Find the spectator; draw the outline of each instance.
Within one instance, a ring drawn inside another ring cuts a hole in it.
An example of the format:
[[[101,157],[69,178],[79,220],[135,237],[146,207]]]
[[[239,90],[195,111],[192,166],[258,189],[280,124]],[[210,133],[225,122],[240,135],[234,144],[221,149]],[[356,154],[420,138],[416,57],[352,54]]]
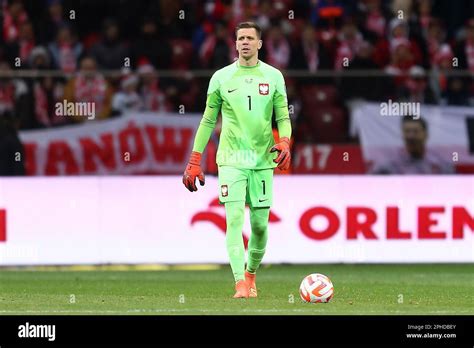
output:
[[[435,57],[435,66],[433,67],[432,78],[431,82],[434,90],[437,97],[443,105],[466,105],[468,102],[468,80],[461,76],[452,75],[453,67],[453,60],[454,56],[450,46],[447,44],[443,44],[440,48]]]
[[[28,21],[28,16],[24,8],[22,0],[14,0],[4,9],[3,18],[3,40],[7,43],[11,43],[15,41],[19,38],[20,26]],[[4,4],[7,2],[5,0]]]
[[[25,158],[24,149],[18,135],[17,123],[11,111],[1,110],[0,113],[0,176],[14,176],[25,175],[24,158]]]
[[[423,32],[426,32],[428,29],[433,20],[435,20],[432,15],[432,0],[419,0],[418,9],[419,7],[419,22]]]
[[[257,13],[259,13],[259,2],[253,1],[229,1],[231,6],[229,14],[227,14],[228,18],[225,22],[229,24],[228,29],[232,30],[240,23],[256,17]]]
[[[355,99],[362,98],[370,100],[380,100],[388,98],[393,92],[394,86],[389,78],[382,76],[374,76],[370,77],[370,88],[360,88],[367,83],[367,77],[363,76],[347,76],[342,78],[341,83],[341,94],[346,99]],[[373,60],[374,47],[368,42],[364,41],[360,45],[355,54],[355,56],[346,70],[350,71],[359,70],[377,70],[378,67]]]
[[[405,148],[399,152],[395,156],[391,156],[389,160],[379,163],[375,163],[370,172],[373,174],[449,174],[454,173],[454,168],[453,164],[446,161],[437,153],[428,151],[426,145],[428,134],[427,125],[424,119],[420,118],[416,119],[409,117],[403,117],[402,122],[402,132]]]
[[[436,55],[445,41],[446,37],[446,34],[440,20],[433,19],[428,26],[426,34],[426,38],[425,43],[428,56],[428,61],[430,68],[436,65],[435,58],[436,60]]]
[[[459,61],[459,68],[462,69],[468,70],[472,73],[474,73],[474,18],[472,18],[467,21],[465,28],[465,39],[456,44],[455,50],[455,54]],[[471,78],[470,81],[465,81],[469,84],[470,100],[470,105],[474,105],[474,78]]]
[[[91,48],[91,54],[96,60],[101,69],[118,70],[124,67],[126,57],[129,57],[129,51],[125,44],[120,41],[120,33],[118,25],[114,20],[109,19],[104,22],[104,27],[102,40]]]
[[[303,70],[307,70],[311,72],[315,72],[319,69],[328,69],[330,66],[330,59],[324,46],[318,44],[314,28],[308,23],[304,28],[301,38],[294,46],[291,51],[291,60],[290,65],[292,69]]]
[[[55,112],[56,108],[55,107],[57,102],[62,102],[63,100],[64,90],[63,85],[50,76],[39,78],[33,83],[34,112],[35,120],[38,127],[42,128],[60,125],[68,123],[68,119],[64,117],[57,117]]]
[[[174,0],[160,0],[157,5],[159,7],[159,11],[158,32],[162,33],[166,33],[166,36],[172,38],[185,38],[187,34],[187,25],[188,21],[182,20],[178,15],[180,11],[184,8],[183,2]]]
[[[95,104],[95,111],[98,118],[103,119],[109,117],[111,109],[112,90],[103,76],[97,70],[97,63],[93,57],[87,56],[82,59],[80,63],[80,69],[76,76],[69,81],[65,88],[65,100],[68,102],[87,102]],[[72,118],[78,122],[84,121],[85,117],[76,116]]]
[[[422,67],[418,66],[413,66],[409,72],[409,76],[405,84],[401,89],[400,94],[400,100],[405,101],[412,102],[416,102],[424,104],[433,104],[437,103],[433,92],[428,84],[427,77],[425,71]]]
[[[141,86],[139,92],[143,108],[144,111],[159,112],[167,112],[172,110],[172,107],[168,101],[165,95],[162,91],[159,84],[159,80],[157,76],[156,77],[156,72],[152,65],[148,64],[144,64],[138,68],[138,73],[141,80]]]
[[[455,55],[459,60],[459,68],[468,70],[474,74],[474,18],[470,18],[466,24],[465,29],[465,38],[458,43],[455,48]]]
[[[228,31],[226,27],[223,23],[216,23],[215,32],[210,33],[201,47],[199,55],[202,66],[208,68],[220,68],[229,64],[235,60],[236,54],[235,42],[232,38],[232,35]]]
[[[148,18],[143,22],[140,35],[135,42],[132,48],[133,63],[135,67],[140,60],[146,59],[157,69],[169,69],[171,64],[172,49],[168,41],[160,37],[157,30],[157,25],[153,20]]]
[[[42,46],[38,46],[34,48],[33,48],[30,54],[28,61],[28,67],[33,70],[46,70],[51,68],[51,58],[46,48]]]
[[[32,50],[35,46],[35,41],[33,29],[31,22],[25,20],[20,26],[17,40],[13,41],[8,44],[6,48],[7,54],[9,61],[16,63],[16,59],[20,57],[20,65],[14,65],[22,67],[24,63],[26,63]]]
[[[139,95],[137,91],[139,80],[137,76],[133,74],[129,74],[122,79],[121,85],[121,89],[113,96],[112,103],[112,111],[113,115],[120,115],[132,112],[136,112],[142,110],[143,106],[142,102]]]
[[[265,32],[270,28],[271,24],[271,20],[274,16],[272,5],[272,2],[269,0],[263,0],[259,5],[258,14],[256,18],[255,22],[259,25],[263,32]]]
[[[271,65],[279,69],[285,69],[288,67],[290,60],[290,46],[288,41],[279,25],[274,24],[270,29],[263,43],[265,51],[266,62]]]
[[[411,50],[410,42],[405,38],[399,38],[391,41],[391,61],[389,65],[385,68],[385,72],[394,77],[395,86],[400,87],[404,85],[406,81],[408,73],[410,68],[415,65],[415,59],[412,51]]]
[[[65,73],[71,73],[77,71],[77,63],[81,56],[83,51],[82,43],[77,42],[76,36],[74,35],[70,26],[64,25],[58,30],[55,42],[50,43],[48,47],[52,57],[54,66]]]
[[[413,60],[414,60],[413,64],[421,64],[423,59],[421,49],[415,40],[410,38],[408,24],[406,21],[396,18],[395,18],[390,21],[389,26],[388,37],[379,39],[376,45],[374,58],[379,67],[386,67],[391,61],[394,49],[400,42],[404,42],[407,45]]]
[[[356,25],[351,21],[347,21],[343,26],[339,35],[339,44],[336,53],[336,57],[334,67],[335,70],[342,70],[346,65],[345,64],[346,60],[349,63],[354,58],[355,54],[359,49],[363,42],[363,38]]]
[[[410,27],[410,31],[414,31],[414,34],[418,35],[422,39],[426,39],[428,32],[429,28],[433,21],[437,21],[439,20],[432,15],[432,0],[418,0],[412,4],[413,11],[409,17]]]
[[[32,94],[32,99],[33,103],[32,108],[34,119],[32,123],[32,127],[48,127],[61,124],[65,124],[68,120],[64,118],[55,117],[55,103],[63,100],[63,93],[64,87],[61,79],[46,76],[34,79],[30,82],[28,84]],[[28,63],[29,68],[33,70],[45,70],[50,69],[51,59],[45,47],[37,46],[31,52]]]
[[[12,70],[7,62],[0,62],[0,75],[4,75],[0,79],[0,112],[7,111],[14,114],[19,123],[22,128],[31,128],[31,117],[29,108],[31,101],[29,97],[28,88],[26,84],[23,80],[13,78]]]
[[[365,4],[367,8],[364,24],[364,30],[369,33],[376,38],[380,39],[380,38],[384,37],[385,33],[386,23],[386,19],[383,13],[380,0],[366,0]]]
[[[232,0],[217,0],[215,1],[208,1],[208,5],[207,12],[214,21],[228,22],[228,21],[232,20],[233,15],[232,11],[234,10],[232,7]],[[241,4],[236,4],[239,5]]]
[[[67,21],[64,17],[62,1],[60,0],[47,0],[47,11],[39,22],[37,30],[39,33],[39,40],[41,43],[45,43],[53,41],[56,37],[58,32],[63,26],[67,25]]]

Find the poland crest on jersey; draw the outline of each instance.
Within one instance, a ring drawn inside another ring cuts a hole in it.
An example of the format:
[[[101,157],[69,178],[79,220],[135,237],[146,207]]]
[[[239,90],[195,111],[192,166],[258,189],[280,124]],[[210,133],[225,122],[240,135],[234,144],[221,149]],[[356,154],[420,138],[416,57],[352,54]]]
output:
[[[269,84],[267,83],[260,83],[259,86],[259,93],[262,95],[268,95],[269,93]]]
[[[222,197],[227,197],[228,195],[228,186],[226,185],[221,185],[221,191]]]

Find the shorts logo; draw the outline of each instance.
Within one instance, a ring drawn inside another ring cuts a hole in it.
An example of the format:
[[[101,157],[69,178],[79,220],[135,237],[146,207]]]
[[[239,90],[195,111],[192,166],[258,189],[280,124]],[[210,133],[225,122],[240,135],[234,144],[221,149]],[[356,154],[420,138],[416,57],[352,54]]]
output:
[[[221,185],[221,193],[222,197],[227,197],[228,195],[228,186],[226,185]]]
[[[269,93],[269,84],[267,83],[260,83],[259,86],[259,93],[262,95],[268,95]]]

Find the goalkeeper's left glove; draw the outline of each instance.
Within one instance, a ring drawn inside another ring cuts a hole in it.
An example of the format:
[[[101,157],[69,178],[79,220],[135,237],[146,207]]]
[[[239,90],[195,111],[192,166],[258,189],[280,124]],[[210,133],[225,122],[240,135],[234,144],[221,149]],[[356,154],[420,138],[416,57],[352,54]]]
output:
[[[183,183],[188,190],[192,192],[197,190],[196,184],[195,182],[197,177],[202,187],[205,183],[205,179],[204,174],[201,168],[200,161],[201,163],[201,153],[193,151],[190,156],[190,158],[183,175]]]
[[[281,170],[286,170],[289,168],[291,160],[290,145],[290,140],[286,137],[282,137],[284,138],[281,138],[279,143],[275,144],[269,152],[273,152],[278,151],[279,153],[278,157],[274,160],[275,163],[279,163],[277,167]]]

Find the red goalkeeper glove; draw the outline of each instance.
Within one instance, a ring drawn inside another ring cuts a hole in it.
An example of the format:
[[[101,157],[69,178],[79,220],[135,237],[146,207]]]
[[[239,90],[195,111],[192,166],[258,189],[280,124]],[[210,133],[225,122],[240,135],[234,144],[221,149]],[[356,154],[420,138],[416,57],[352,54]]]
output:
[[[183,175],[183,183],[188,190],[192,192],[197,190],[195,182],[197,176],[202,187],[205,183],[205,177],[200,165],[201,161],[201,153],[193,151],[190,156],[190,158]]]
[[[279,143],[275,144],[269,152],[273,152],[278,151],[279,155],[278,156],[274,161],[275,163],[279,163],[277,167],[281,170],[286,170],[289,168],[291,160],[290,145],[290,140],[286,137],[282,137],[284,138],[281,138]]]

